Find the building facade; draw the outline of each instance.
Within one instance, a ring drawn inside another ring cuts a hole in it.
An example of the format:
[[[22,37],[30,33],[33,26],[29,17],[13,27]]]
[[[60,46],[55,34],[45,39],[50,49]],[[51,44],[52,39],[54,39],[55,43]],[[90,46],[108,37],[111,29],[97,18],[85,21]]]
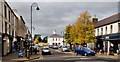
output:
[[[118,13],[116,14],[111,16],[104,19],[100,21],[99,22],[97,18],[93,18],[93,20],[95,31],[95,35],[98,41],[96,44],[96,48],[98,49],[102,49],[106,52],[109,53],[110,51],[111,46],[113,49],[114,47],[114,53],[117,53],[117,51],[120,46],[120,13]]]
[[[3,44],[1,45],[0,46],[2,47],[0,51],[2,51],[2,56],[5,56],[13,52],[15,48],[16,47],[20,48],[19,49],[23,47],[23,45],[24,47],[23,42],[24,44],[23,39],[25,39],[26,35],[28,32],[29,31],[22,17],[23,16],[18,16],[15,11],[11,9],[11,8],[5,0],[1,1],[0,2],[0,44]],[[13,39],[16,38],[16,40]]]
[[[48,45],[63,45],[63,39],[64,41],[63,37],[57,34],[56,35],[56,31],[53,31],[53,35],[49,36],[48,37],[47,41]]]

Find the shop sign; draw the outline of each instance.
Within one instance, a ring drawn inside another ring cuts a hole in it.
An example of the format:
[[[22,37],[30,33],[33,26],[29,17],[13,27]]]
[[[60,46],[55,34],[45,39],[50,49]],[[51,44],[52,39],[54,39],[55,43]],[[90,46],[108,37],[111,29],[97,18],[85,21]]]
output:
[[[109,39],[109,36],[106,36],[106,39]]]

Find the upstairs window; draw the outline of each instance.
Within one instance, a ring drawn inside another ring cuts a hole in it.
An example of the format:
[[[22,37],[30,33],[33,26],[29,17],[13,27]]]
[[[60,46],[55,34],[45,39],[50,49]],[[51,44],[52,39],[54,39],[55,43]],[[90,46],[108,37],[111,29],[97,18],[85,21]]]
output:
[[[9,18],[9,23],[11,18],[10,19],[11,16],[10,11],[9,9],[9,16],[8,14]]]
[[[9,36],[11,33],[11,28],[9,24]]]
[[[111,27],[111,32],[109,33],[112,33],[113,27],[111,24],[110,29]]]
[[[54,42],[54,37],[53,40]]]
[[[106,27],[105,34],[107,34],[107,25]]]
[[[103,28],[101,28],[101,35],[103,35]]]
[[[5,5],[4,6],[4,14],[7,19],[7,9]]]
[[[5,33],[7,33],[7,22],[5,22]]]
[[[99,36],[99,28],[98,31],[97,35]]]
[[[57,42],[57,37],[56,40]]]

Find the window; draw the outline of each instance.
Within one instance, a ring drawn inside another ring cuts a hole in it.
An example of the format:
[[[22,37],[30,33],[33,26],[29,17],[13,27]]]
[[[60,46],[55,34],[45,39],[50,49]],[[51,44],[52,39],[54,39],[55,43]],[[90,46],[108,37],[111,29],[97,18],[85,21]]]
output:
[[[109,33],[112,33],[113,27],[111,24],[110,29],[111,27],[111,32]]]
[[[107,25],[106,27],[105,34],[107,34]]]
[[[10,19],[11,16],[10,11],[9,9],[9,16],[8,14],[9,18],[9,23],[11,18]]]
[[[7,19],[7,9],[5,5],[4,6],[4,14]]]
[[[5,22],[5,33],[7,33],[7,22]]]
[[[54,37],[53,40],[54,42]]]
[[[56,40],[57,42],[57,37]]]
[[[101,28],[101,35],[103,35],[103,28]]]
[[[9,34],[10,36],[11,29],[10,24],[9,27]]]
[[[118,23],[118,29],[120,33],[120,23]]]
[[[97,35],[99,36],[99,28],[98,31]]]

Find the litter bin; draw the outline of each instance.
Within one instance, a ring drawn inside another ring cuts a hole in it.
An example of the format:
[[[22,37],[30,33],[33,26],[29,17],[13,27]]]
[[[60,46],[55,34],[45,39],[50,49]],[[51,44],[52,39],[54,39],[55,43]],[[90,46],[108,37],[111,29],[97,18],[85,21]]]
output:
[[[19,50],[18,53],[18,57],[23,57],[23,50]]]

